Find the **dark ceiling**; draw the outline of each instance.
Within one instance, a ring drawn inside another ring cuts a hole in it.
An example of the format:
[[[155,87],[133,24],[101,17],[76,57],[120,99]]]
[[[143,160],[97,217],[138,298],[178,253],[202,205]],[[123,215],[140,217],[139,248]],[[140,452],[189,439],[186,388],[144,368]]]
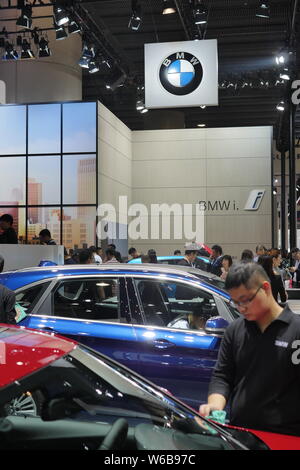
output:
[[[219,68],[219,106],[205,108],[183,108],[186,128],[195,128],[200,123],[205,123],[207,127],[269,125],[274,125],[275,132],[278,132],[279,116],[276,106],[287,92],[288,82],[278,82],[279,72],[275,62],[275,56],[290,40],[294,14],[295,31],[297,35],[298,11],[296,0],[270,0],[270,19],[257,18],[255,14],[260,0],[203,0],[209,11],[207,26],[201,29],[194,25],[190,0],[174,0],[178,10],[176,14],[162,15],[162,0],[140,0],[142,11],[142,25],[138,31],[132,31],[127,27],[131,13],[131,0],[81,0],[80,8],[92,24],[94,31],[102,41],[103,49],[113,60],[115,67],[124,70],[128,78],[124,84],[113,92],[105,87],[111,72],[106,68],[95,74],[90,74],[85,69],[83,75],[83,99],[91,100],[98,99],[125,123],[132,131],[146,128],[150,117],[156,110],[143,115],[136,111],[136,87],[144,82],[144,43],[192,40],[198,37],[208,39],[216,38],[218,42]]]

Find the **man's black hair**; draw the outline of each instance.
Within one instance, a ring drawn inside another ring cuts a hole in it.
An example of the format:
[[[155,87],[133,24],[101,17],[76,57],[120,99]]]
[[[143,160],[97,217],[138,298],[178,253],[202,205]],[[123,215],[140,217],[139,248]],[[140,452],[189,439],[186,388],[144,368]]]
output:
[[[8,214],[3,214],[0,218],[0,222],[3,222],[1,221],[9,223],[12,225],[13,223],[13,219],[12,215]]]
[[[116,250],[116,245],[114,244],[110,244],[109,243],[108,248],[110,248],[114,250]]]
[[[85,249],[81,251],[80,250],[79,257],[79,264],[85,264],[91,257],[91,253],[89,249]]]
[[[51,239],[51,234],[49,230],[48,229],[44,229],[40,231],[39,236],[44,237],[50,237]]]
[[[113,248],[107,248],[105,254],[106,252],[106,256],[111,256],[115,257],[116,252],[115,251]]]
[[[256,248],[256,254],[257,252],[262,250],[267,251],[266,247],[264,245],[260,244],[261,245],[257,245]]]
[[[131,255],[136,252],[136,249],[133,247],[132,247],[128,250],[128,254]]]
[[[270,282],[270,280],[262,266],[256,263],[252,262],[253,263],[239,263],[234,265],[230,268],[225,281],[225,289],[228,290],[239,287],[243,285],[248,289],[258,286],[262,281],[266,281]]]
[[[213,250],[220,254],[221,256],[223,252],[223,251],[221,246],[217,245],[213,245],[215,246],[212,246],[212,250]]]

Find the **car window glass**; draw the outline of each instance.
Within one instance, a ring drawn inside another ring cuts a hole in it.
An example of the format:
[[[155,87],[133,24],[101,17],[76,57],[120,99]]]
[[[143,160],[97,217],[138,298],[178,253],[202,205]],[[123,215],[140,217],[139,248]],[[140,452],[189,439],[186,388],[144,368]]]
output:
[[[34,308],[47,288],[49,286],[50,282],[44,282],[18,292],[16,295],[16,303],[17,303],[21,306],[25,313],[31,313]]]
[[[167,326],[172,328],[193,329],[203,329],[207,320],[211,317],[219,314],[213,295],[196,287],[192,287],[184,283],[152,280],[135,280],[137,286],[137,290],[144,310],[146,324],[150,325]]]
[[[119,321],[119,286],[118,279],[112,278],[100,278],[96,279],[88,279],[62,280],[55,289],[53,296],[53,314],[56,316],[92,320],[103,320],[117,322]]]

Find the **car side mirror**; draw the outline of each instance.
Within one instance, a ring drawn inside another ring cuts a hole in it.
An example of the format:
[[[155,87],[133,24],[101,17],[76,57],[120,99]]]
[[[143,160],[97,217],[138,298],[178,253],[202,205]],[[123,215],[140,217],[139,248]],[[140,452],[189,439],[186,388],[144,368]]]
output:
[[[210,334],[224,335],[225,330],[229,324],[228,321],[227,321],[220,316],[215,316],[206,321],[205,327],[205,331]]]

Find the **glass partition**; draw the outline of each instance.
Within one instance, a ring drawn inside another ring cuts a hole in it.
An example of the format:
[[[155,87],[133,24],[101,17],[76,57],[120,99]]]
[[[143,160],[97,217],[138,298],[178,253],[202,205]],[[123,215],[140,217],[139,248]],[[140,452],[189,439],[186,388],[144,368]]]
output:
[[[19,242],[26,243],[39,243],[38,234],[44,228],[48,228],[57,244],[64,244],[69,248],[81,248],[96,244],[97,166],[97,103],[70,102],[66,103],[35,104],[27,105],[0,105],[0,172],[1,176],[0,195],[0,214],[8,213],[12,215],[14,220],[14,227],[18,234]]]
[[[8,106],[2,105],[0,108],[0,155],[26,154],[26,106]]]
[[[60,153],[61,149],[61,106],[58,104],[47,104],[43,105],[32,105],[28,106],[28,151],[30,154],[49,153]]]
[[[67,103],[63,105],[63,153],[96,152],[96,103]]]

